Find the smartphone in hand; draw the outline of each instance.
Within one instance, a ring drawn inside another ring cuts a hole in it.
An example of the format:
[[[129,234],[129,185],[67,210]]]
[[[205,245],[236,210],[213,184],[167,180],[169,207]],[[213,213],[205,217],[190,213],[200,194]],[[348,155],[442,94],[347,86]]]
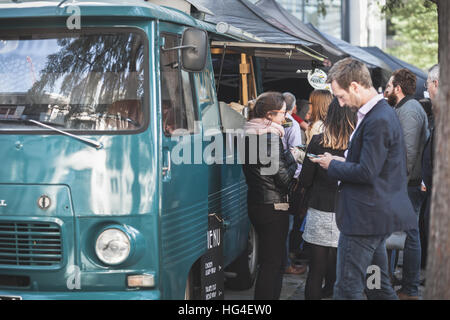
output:
[[[318,155],[313,154],[309,153],[307,153],[307,156],[311,158],[320,158],[320,156]]]

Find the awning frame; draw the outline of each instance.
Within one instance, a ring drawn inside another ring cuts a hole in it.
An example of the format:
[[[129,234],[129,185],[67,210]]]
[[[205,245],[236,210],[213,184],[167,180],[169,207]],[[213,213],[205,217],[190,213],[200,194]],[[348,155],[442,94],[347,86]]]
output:
[[[327,57],[317,52],[311,53],[311,49],[299,45],[291,44],[284,44],[252,42],[228,41],[211,41],[211,48],[220,47],[238,50],[258,57],[279,58],[298,60],[310,60],[311,58],[323,62]]]

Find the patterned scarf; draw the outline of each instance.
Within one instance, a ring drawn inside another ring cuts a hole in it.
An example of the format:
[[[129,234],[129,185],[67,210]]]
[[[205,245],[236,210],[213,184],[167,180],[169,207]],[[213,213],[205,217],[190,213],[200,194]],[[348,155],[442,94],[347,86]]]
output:
[[[281,137],[283,137],[285,133],[284,128],[280,125],[264,118],[255,118],[245,123],[244,129],[247,134],[257,134],[259,135],[268,133],[272,133],[276,134]]]

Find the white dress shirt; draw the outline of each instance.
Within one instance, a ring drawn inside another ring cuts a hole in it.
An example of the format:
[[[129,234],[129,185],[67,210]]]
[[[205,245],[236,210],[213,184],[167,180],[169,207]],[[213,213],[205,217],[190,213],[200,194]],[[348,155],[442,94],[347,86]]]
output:
[[[359,109],[357,113],[357,119],[358,117],[357,124],[355,128],[355,129],[351,135],[349,140],[351,141],[353,137],[354,134],[363,120],[364,118],[367,114],[380,100],[384,99],[384,98],[383,94],[377,94]],[[348,149],[347,149],[344,154],[345,159],[346,158],[348,153]],[[350,145],[350,141],[348,145],[349,147]]]

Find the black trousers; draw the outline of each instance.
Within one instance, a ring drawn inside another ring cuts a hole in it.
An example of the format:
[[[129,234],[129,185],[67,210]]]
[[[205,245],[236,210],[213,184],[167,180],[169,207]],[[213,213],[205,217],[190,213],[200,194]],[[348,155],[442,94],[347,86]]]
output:
[[[286,253],[286,242],[289,226],[289,213],[275,210],[273,204],[248,204],[248,210],[249,218],[254,227],[258,237],[259,243],[259,248],[258,252],[259,260],[259,268],[258,275],[256,280],[254,296],[255,300],[278,300],[280,296],[284,271],[284,260]]]
[[[309,270],[305,287],[305,300],[319,300],[328,296],[332,296],[334,286],[336,278],[337,248],[321,246],[320,245],[310,244],[310,250]],[[325,278],[325,287],[322,289],[322,283]]]

